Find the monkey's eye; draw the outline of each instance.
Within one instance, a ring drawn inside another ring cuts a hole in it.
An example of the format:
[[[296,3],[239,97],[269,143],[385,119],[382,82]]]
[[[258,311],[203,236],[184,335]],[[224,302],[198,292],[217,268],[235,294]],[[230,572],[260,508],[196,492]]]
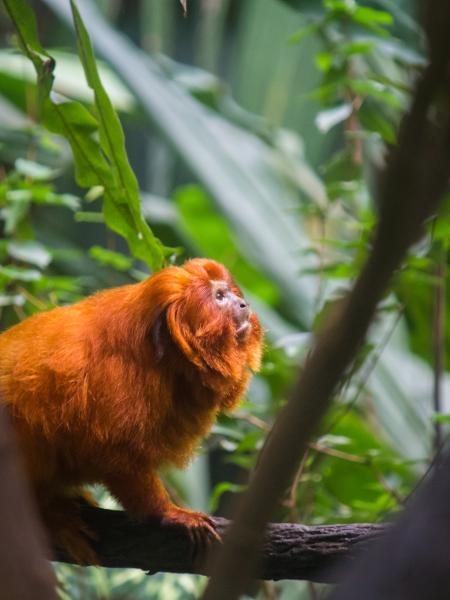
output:
[[[225,301],[225,297],[226,295],[224,290],[220,289],[215,292],[215,298],[218,303],[222,303]]]

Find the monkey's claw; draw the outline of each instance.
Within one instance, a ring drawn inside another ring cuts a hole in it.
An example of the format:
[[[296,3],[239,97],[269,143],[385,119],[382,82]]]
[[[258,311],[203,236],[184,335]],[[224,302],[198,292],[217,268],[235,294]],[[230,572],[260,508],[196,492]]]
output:
[[[187,530],[193,547],[193,558],[198,559],[202,558],[207,550],[215,543],[221,543],[221,538],[215,527],[214,521],[207,515],[203,513],[191,511],[177,507],[173,507],[168,514],[164,515],[164,521],[181,526]]]

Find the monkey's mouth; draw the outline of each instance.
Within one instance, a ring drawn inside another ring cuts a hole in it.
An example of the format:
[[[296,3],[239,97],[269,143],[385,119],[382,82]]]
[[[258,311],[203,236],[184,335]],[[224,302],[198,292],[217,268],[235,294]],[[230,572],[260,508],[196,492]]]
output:
[[[238,337],[242,337],[245,332],[249,329],[250,325],[250,324],[249,320],[246,320],[242,322],[237,324],[236,333],[236,334]]]

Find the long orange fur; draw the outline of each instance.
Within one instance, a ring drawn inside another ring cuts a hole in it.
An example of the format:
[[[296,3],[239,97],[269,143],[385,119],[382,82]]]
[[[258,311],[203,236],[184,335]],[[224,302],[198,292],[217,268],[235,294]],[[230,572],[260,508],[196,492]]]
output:
[[[179,267],[168,267],[140,283],[100,292],[74,305],[55,309],[31,317],[0,335],[0,393],[10,412],[27,468],[43,515],[57,544],[64,546],[82,561],[87,555],[78,535],[83,523],[77,521],[71,498],[80,492],[84,484],[103,483],[130,514],[139,518],[153,516],[178,523],[199,534],[211,534],[212,524],[206,515],[177,507],[170,500],[158,476],[158,470],[165,465],[185,466],[200,439],[206,435],[219,411],[233,409],[246,389],[251,371],[259,370],[262,333],[256,314],[249,313],[249,326],[242,336],[237,335],[235,322],[228,311],[220,309],[214,301],[212,287],[214,281],[224,281],[237,296],[242,296],[228,272],[221,264],[205,259],[194,259]]]

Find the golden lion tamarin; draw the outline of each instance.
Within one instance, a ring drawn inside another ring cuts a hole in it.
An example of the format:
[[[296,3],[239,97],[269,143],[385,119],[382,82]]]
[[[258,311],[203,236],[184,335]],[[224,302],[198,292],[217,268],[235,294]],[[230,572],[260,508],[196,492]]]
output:
[[[81,493],[83,484],[102,483],[117,498],[129,514],[139,519],[152,516],[187,527],[194,539],[218,536],[207,515],[178,507],[171,502],[157,474],[159,468],[167,465],[184,466],[192,455],[198,441],[207,433],[219,411],[233,409],[246,388],[251,370],[258,371],[261,356],[262,334],[260,324],[224,266],[211,260],[193,258],[181,267],[171,266],[153,275],[143,282],[100,292],[74,305],[54,309],[31,317],[0,335],[0,393],[9,411],[40,508],[54,541],[81,561],[86,554],[86,542],[82,543],[73,498]]]

